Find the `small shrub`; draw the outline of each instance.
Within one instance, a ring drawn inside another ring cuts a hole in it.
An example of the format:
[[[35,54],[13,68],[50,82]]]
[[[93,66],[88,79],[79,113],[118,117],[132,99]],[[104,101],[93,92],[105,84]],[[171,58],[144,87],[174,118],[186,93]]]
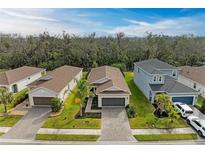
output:
[[[205,99],[203,99],[203,102],[201,108],[201,110],[204,114],[205,112]]]
[[[52,112],[57,112],[61,109],[62,105],[62,101],[58,98],[56,97],[52,99],[51,102],[51,106]]]
[[[23,90],[18,93],[14,95],[14,100],[13,105],[14,107],[19,104],[21,103],[28,98],[28,91],[29,90],[25,89]]]
[[[134,106],[128,106],[127,109],[127,113],[129,118],[134,118],[136,115],[136,110]]]

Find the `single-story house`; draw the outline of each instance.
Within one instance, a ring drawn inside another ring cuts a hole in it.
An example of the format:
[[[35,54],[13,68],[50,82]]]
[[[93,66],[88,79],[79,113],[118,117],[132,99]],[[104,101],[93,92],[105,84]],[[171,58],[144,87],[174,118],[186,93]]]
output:
[[[6,87],[8,88],[10,92],[16,93],[26,88],[30,84],[41,77],[45,73],[45,69],[33,67],[28,66],[25,66],[11,70],[5,71],[0,73],[0,86],[2,87]]]
[[[179,73],[179,79],[178,77],[179,82],[180,82],[186,85],[187,86],[192,88],[196,90],[200,93],[201,96],[205,97],[205,67],[197,67],[187,66],[183,66],[178,68],[180,69]]]
[[[144,94],[151,103],[155,103],[155,97],[157,94],[164,93],[168,94],[171,98],[173,102],[181,102],[185,103],[189,105],[194,105],[197,99],[199,93],[194,89],[185,85],[185,84],[179,82],[178,80],[179,72],[179,68],[176,67],[164,62],[157,59],[151,59],[147,60],[141,61],[134,63],[134,81],[135,83],[138,87]]]
[[[129,98],[131,94],[123,75],[120,69],[114,67],[108,66],[100,66],[102,67],[92,68],[88,76],[88,80],[93,86],[93,90],[96,95],[98,98],[98,107],[123,107],[128,105],[129,103]]]
[[[30,85],[29,97],[29,101],[31,106],[50,106],[52,98],[57,97],[64,101],[70,93],[70,91],[74,89],[77,83],[77,81],[81,79],[82,75],[82,68],[70,66],[65,65],[47,73],[48,74],[39,79],[34,83]]]

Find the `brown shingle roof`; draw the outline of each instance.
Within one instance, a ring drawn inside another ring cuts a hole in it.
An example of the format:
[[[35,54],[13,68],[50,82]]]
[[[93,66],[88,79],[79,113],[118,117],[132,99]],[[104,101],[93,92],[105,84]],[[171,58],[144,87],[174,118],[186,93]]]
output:
[[[60,92],[71,80],[75,78],[75,77],[82,69],[82,68],[70,66],[64,65],[64,66],[57,68],[54,70],[47,73],[51,78],[50,80],[43,82],[39,84],[38,82],[38,84],[35,88],[35,89],[39,87],[43,87],[51,90],[55,92]]]
[[[42,71],[45,69],[33,67],[28,66],[24,66],[19,68],[18,68],[11,70],[10,70],[0,73],[0,84],[5,85],[13,84],[14,83],[23,79],[27,78],[27,77]]]
[[[111,91],[113,90],[108,90],[106,89],[113,88],[114,88],[114,91],[120,91],[131,94],[130,93],[130,91],[128,87],[120,70],[117,68],[109,66],[100,66],[102,67],[94,68],[92,69],[88,77],[88,80],[92,83],[93,83],[98,80],[101,79],[105,78],[108,79],[105,83],[98,85],[97,86],[96,92],[97,94],[100,93],[107,91]]]
[[[197,67],[185,66],[181,66],[183,67],[178,67],[181,69],[180,74],[190,79],[199,83],[203,85],[205,85],[205,68],[201,67]]]

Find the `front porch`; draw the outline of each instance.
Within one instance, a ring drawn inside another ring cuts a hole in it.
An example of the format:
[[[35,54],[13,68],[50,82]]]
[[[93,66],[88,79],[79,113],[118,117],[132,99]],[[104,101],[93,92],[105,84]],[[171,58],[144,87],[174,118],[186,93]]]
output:
[[[98,97],[89,97],[86,105],[85,112],[86,113],[101,113],[101,108],[98,107]]]

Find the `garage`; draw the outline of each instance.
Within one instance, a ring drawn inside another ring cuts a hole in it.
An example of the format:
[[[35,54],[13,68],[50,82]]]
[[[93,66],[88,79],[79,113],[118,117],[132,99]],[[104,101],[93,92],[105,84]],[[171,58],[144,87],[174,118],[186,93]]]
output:
[[[125,98],[102,98],[102,106],[125,106]]]
[[[33,97],[34,106],[35,105],[51,105],[51,99],[54,97]]]
[[[172,97],[172,101],[175,102],[180,102],[184,103],[188,105],[193,105],[193,103],[194,97],[192,96],[188,96],[186,97]]]

